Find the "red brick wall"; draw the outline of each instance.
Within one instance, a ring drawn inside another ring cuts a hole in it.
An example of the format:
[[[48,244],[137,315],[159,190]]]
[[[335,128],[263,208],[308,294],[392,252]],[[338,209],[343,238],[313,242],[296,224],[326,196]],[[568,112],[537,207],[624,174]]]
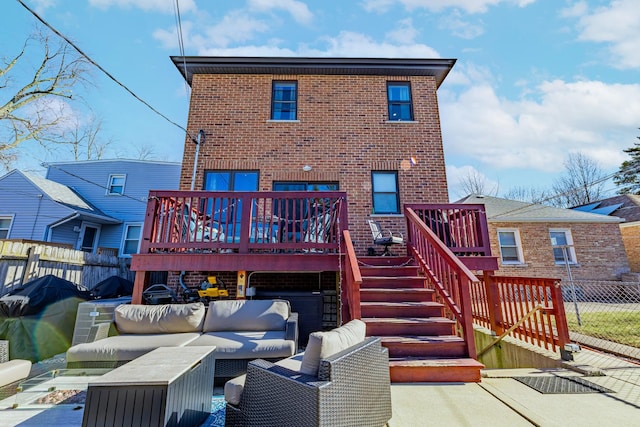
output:
[[[622,224],[620,227],[623,240],[629,261],[630,267],[632,272],[640,272],[640,224],[636,223],[631,224]]]
[[[371,170],[398,170],[401,203],[447,203],[448,197],[435,79],[431,77],[405,77],[326,75],[212,75],[197,74],[193,77],[188,129],[194,137],[200,128],[206,131],[206,140],[200,150],[195,189],[202,189],[204,169],[260,169],[260,191],[270,191],[274,180],[339,181],[340,190],[348,192],[349,228],[359,253],[363,253],[371,244],[371,234],[365,220],[372,213]],[[270,122],[272,80],[298,80],[298,122]],[[411,80],[415,122],[388,122],[386,81]],[[186,139],[180,188],[187,191],[191,185],[195,145]],[[404,220],[398,216],[386,216],[382,221],[387,227],[404,232]],[[312,172],[302,172],[303,165],[312,165]],[[413,157],[418,162],[414,165],[409,161]]]
[[[489,229],[492,254],[499,258],[499,269],[497,274],[510,276],[559,278],[565,281],[568,276],[565,264],[556,265],[554,259],[549,233],[550,228],[571,230],[577,262],[576,266],[571,264],[571,274],[575,280],[613,280],[619,278],[620,274],[629,272],[629,265],[618,223],[603,224],[599,223],[509,223],[489,222]],[[524,265],[501,265],[497,234],[498,228],[514,228],[519,230],[524,260]]]

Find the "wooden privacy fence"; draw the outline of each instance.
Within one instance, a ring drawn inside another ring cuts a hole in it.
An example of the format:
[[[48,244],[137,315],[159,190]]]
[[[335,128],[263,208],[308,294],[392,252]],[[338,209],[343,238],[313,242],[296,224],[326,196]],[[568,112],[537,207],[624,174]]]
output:
[[[133,280],[135,275],[130,271],[125,259],[119,258],[112,253],[104,253],[96,254],[75,250],[64,246],[43,242],[0,240],[0,295],[4,295],[13,289],[36,278],[50,274],[67,280],[90,289],[103,280],[114,275]]]
[[[485,275],[484,280],[471,283],[471,291],[472,309],[474,322],[490,329],[500,336],[509,335],[534,345],[554,351],[558,350],[563,351],[565,345],[570,342],[561,290],[557,279],[516,277]]]

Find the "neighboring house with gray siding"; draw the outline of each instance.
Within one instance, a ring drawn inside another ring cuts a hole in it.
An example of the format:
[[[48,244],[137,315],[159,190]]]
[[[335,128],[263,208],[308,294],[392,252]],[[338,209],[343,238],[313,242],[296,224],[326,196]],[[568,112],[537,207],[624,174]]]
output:
[[[49,163],[45,178],[15,170],[0,178],[0,238],[39,240],[67,244],[74,248],[90,252],[96,252],[105,248],[116,249],[120,256],[127,257],[138,251],[149,190],[170,190],[178,188],[181,163],[133,160],[96,160],[92,161]]]

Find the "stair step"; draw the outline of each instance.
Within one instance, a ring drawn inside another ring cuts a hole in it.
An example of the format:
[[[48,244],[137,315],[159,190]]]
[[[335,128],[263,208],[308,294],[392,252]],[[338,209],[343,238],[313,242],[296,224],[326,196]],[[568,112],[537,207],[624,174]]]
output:
[[[363,276],[363,280],[360,288],[392,287],[391,288],[399,287],[410,288],[421,288],[425,287],[425,277],[421,276],[404,276],[400,277],[392,276]]]
[[[384,347],[388,348],[390,357],[394,358],[405,357],[464,357],[466,354],[466,344],[462,338],[454,335],[447,335],[443,336],[393,336],[381,337],[381,342]]]
[[[362,319],[366,324],[367,335],[372,336],[388,336],[407,335],[416,336],[439,335],[451,335],[454,331],[455,321],[442,317],[414,318],[363,318]]]
[[[360,288],[360,295],[361,301],[366,302],[380,301],[385,302],[407,302],[430,301],[434,301],[435,293],[434,289],[418,288]]]
[[[379,267],[369,266],[360,266],[360,272],[363,277],[374,276],[400,277],[409,276],[416,276],[419,270],[416,266],[383,266]]]
[[[394,266],[415,266],[413,259],[408,257],[394,256],[389,257],[387,256],[383,257],[379,256],[367,256],[363,257],[358,257],[359,264],[361,268],[369,266],[374,266],[372,267],[381,266],[379,267],[387,266],[385,267]]]
[[[361,310],[362,316],[370,318],[381,317],[385,318],[392,317],[431,317],[429,316],[439,317],[443,317],[443,304],[431,301],[424,301],[406,302],[408,301],[396,302],[375,301],[371,302],[361,302]]]
[[[485,366],[474,359],[468,358],[390,358],[390,370],[391,382],[397,383],[418,382],[480,382],[481,378],[480,370]]]

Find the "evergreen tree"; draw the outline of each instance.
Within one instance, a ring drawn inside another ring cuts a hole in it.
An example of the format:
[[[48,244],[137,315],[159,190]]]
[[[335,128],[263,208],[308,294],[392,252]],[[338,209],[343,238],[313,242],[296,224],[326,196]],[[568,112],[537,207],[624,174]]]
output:
[[[635,143],[633,147],[622,150],[632,158],[629,160],[625,160],[621,165],[619,170],[613,178],[614,183],[619,187],[618,192],[620,194],[640,194],[640,143]]]

